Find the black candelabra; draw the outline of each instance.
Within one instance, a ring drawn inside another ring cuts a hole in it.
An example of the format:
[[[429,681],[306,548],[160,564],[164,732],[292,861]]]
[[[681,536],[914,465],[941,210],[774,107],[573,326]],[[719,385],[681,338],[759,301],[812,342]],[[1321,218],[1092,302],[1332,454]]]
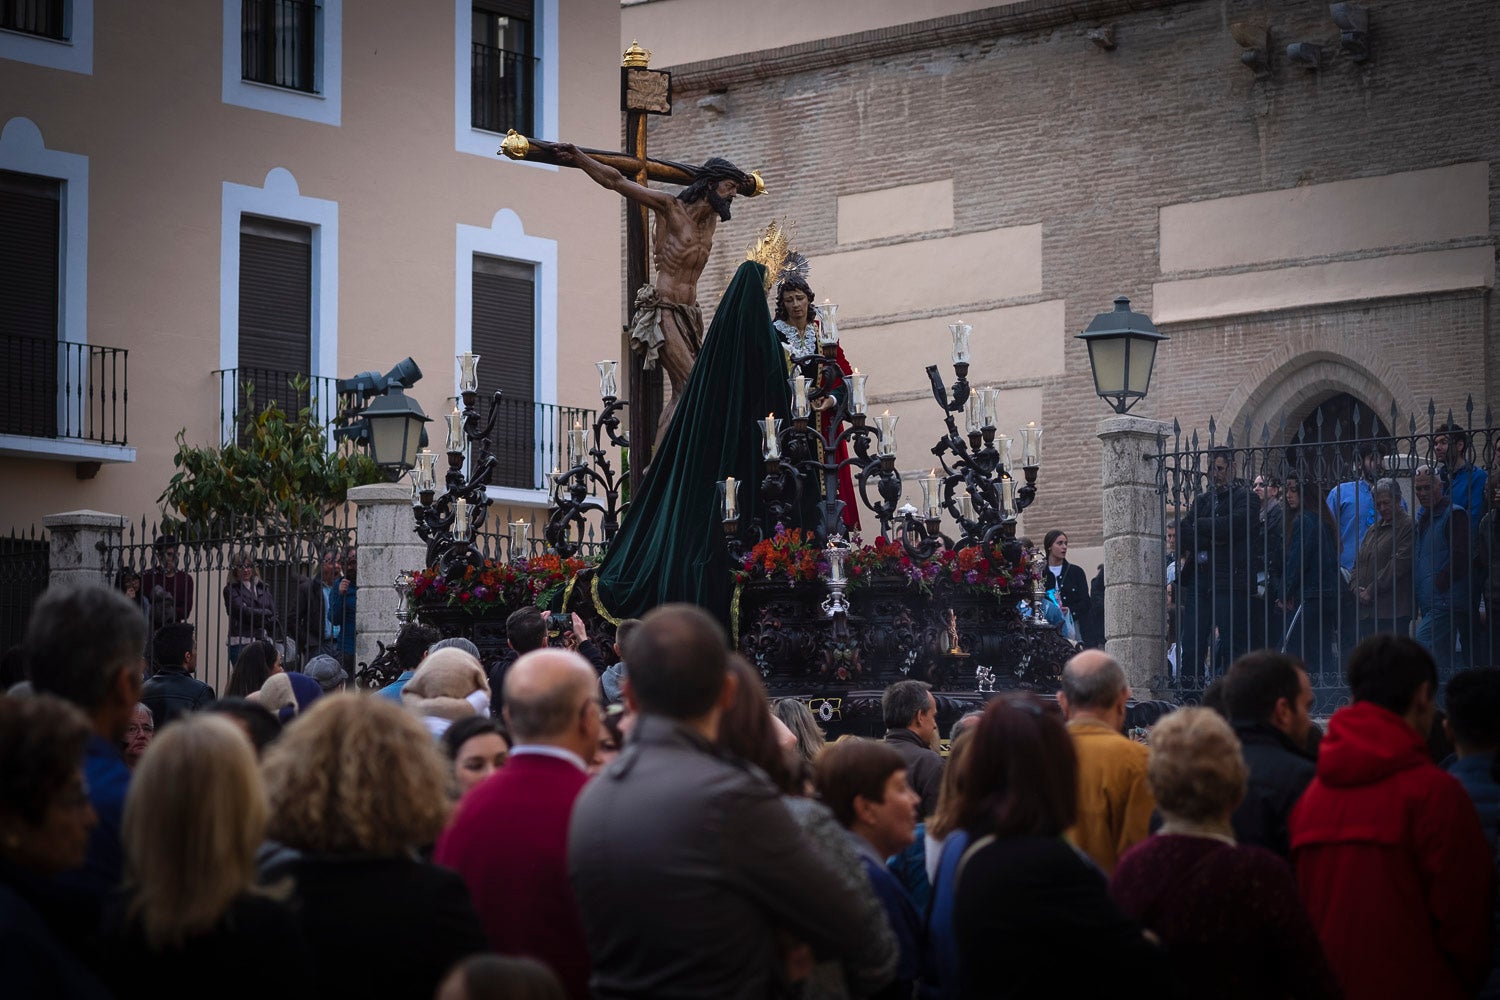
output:
[[[608,545],[615,537],[624,508],[619,498],[626,481],[623,469],[617,474],[604,447],[605,441],[628,454],[628,435],[620,434],[620,413],[629,403],[617,397],[617,361],[602,361],[595,363],[600,375],[600,390],[603,407],[591,426],[593,447],[588,447],[588,432],[577,417],[567,433],[567,460],[570,468],[552,473],[551,500],[545,538],[549,549],[563,557],[573,556],[583,544],[588,512],[599,510],[604,543]]]

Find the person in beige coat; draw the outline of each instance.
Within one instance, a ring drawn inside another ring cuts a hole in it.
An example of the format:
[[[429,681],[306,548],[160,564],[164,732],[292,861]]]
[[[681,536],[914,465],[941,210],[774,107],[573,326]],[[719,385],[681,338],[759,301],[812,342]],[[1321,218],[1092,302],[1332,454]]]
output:
[[[1412,584],[1414,524],[1410,516],[1402,509],[1400,492],[1394,480],[1385,477],[1376,483],[1373,494],[1378,520],[1366,531],[1357,554],[1351,583],[1358,609],[1358,638],[1382,632],[1409,635],[1413,604],[1413,588]]]
[[[477,659],[462,649],[450,647],[434,651],[425,658],[401,692],[402,703],[420,716],[434,738],[440,737],[452,722],[470,715],[488,714],[491,691],[485,672]]]

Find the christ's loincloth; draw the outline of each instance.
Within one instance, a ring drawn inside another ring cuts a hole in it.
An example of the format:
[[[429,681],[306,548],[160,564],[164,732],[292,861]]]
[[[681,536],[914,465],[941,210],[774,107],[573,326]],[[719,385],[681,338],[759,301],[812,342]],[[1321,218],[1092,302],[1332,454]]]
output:
[[[660,300],[652,285],[643,285],[637,293],[631,327],[630,344],[632,350],[643,356],[643,368],[649,370],[656,367],[658,353],[666,338],[661,318],[664,313],[671,315],[687,340],[690,356],[695,359],[702,347],[704,328],[701,307]]]

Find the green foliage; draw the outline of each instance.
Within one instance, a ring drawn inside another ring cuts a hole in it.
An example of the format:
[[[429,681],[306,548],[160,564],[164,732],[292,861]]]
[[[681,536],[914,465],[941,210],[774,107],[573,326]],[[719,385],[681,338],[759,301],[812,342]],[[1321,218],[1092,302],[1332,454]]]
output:
[[[218,446],[190,446],[185,442],[186,430],[178,431],[174,466],[178,469],[161,495],[164,530],[216,533],[233,522],[265,531],[279,526],[304,527],[320,523],[331,510],[345,501],[349,488],[382,480],[380,471],[365,452],[347,447],[330,453],[324,429],[315,419],[310,407],[304,407],[291,419],[274,400],[241,424],[238,440]],[[244,385],[245,410],[253,413],[253,384]],[[306,391],[307,381],[299,378],[291,383],[299,393]]]

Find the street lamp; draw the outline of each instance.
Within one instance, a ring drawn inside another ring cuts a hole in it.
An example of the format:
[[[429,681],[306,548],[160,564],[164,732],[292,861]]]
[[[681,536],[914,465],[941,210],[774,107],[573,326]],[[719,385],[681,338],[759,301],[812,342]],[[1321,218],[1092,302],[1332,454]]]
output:
[[[348,439],[367,448],[372,461],[394,480],[416,465],[418,449],[426,444],[426,433],[422,425],[430,420],[416,400],[406,396],[404,390],[412,387],[423,375],[412,358],[406,358],[385,375],[373,371],[361,372],[350,378],[337,380],[336,389],[345,399],[340,426],[335,431],[335,440]]]
[[[1118,414],[1126,413],[1147,394],[1158,342],[1169,338],[1158,331],[1148,316],[1130,311],[1130,300],[1123,295],[1114,300],[1114,310],[1097,315],[1077,338],[1086,341],[1097,395],[1109,402]]]

